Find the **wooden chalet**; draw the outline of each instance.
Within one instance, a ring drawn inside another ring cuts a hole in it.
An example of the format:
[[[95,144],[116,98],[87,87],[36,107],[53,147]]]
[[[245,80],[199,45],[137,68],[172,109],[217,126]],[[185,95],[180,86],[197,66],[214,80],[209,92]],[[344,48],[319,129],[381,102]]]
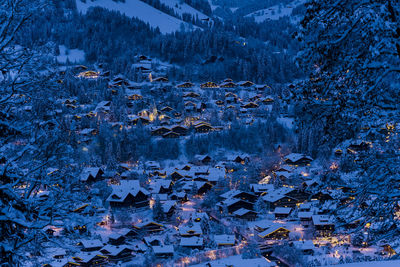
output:
[[[200,237],[194,236],[190,237],[187,237],[181,238],[179,246],[192,249],[202,249],[204,246],[204,239]]]
[[[151,135],[154,136],[162,136],[167,133],[172,131],[170,129],[163,126],[159,126],[161,127],[153,127],[151,130]]]
[[[186,82],[179,84],[175,87],[180,88],[190,88],[194,87],[194,84],[190,82]]]
[[[157,82],[164,83],[169,82],[169,79],[166,77],[156,77],[158,78],[154,78],[153,81],[153,82]]]
[[[112,245],[121,245],[125,242],[126,238],[123,234],[115,233],[113,233],[108,236],[109,238],[108,243]]]
[[[139,231],[147,233],[153,233],[160,232],[164,230],[164,226],[162,224],[152,221],[142,221],[133,226],[133,227]]]
[[[96,239],[94,240],[81,240],[78,244],[81,248],[82,251],[86,251],[87,252],[92,251],[96,251],[100,249],[104,246],[103,244],[100,240]]]
[[[289,237],[290,230],[287,229],[282,226],[278,225],[274,225],[268,228],[264,231],[258,234],[258,236],[264,239],[268,239],[279,240],[288,239]]]
[[[100,251],[103,255],[107,256],[110,263],[116,263],[120,261],[124,262],[128,261],[134,257],[133,251],[130,247],[126,246],[118,246],[108,245],[103,247]]]
[[[179,134],[172,131],[170,131],[162,135],[163,138],[179,138],[180,136]]]
[[[312,222],[315,229],[318,235],[323,236],[331,236],[331,235],[335,229],[335,225],[333,220],[332,219],[329,215],[313,215],[312,218]]]
[[[238,82],[238,85],[242,87],[251,87],[255,85],[253,82],[249,81],[242,81]]]
[[[99,180],[102,179],[102,174],[103,176],[104,172],[101,167],[88,167],[84,168],[80,175],[80,181],[85,182],[94,182]]]
[[[202,88],[219,88],[218,84],[217,84],[214,82],[209,81],[209,82],[204,83],[199,86]]]
[[[253,210],[253,203],[244,200],[232,198],[231,199],[227,199],[217,204],[221,213],[224,209],[226,206],[228,213],[230,213],[230,214],[242,208],[244,208],[249,210]]]
[[[223,234],[219,235],[214,235],[214,240],[215,242],[219,248],[224,247],[230,247],[235,245],[236,244],[236,240],[235,235],[232,235]]]
[[[98,252],[83,252],[85,253],[81,253],[73,257],[74,261],[79,264],[79,266],[87,267],[92,266],[104,266],[106,265],[108,261],[108,257]]]
[[[275,219],[283,219],[287,218],[290,214],[292,210],[292,209],[288,207],[289,208],[283,207],[276,207],[274,211]]]
[[[220,88],[234,88],[238,86],[234,83],[235,82],[230,81],[228,82],[224,82],[219,85]]]
[[[314,160],[310,157],[302,154],[296,153],[291,153],[284,158],[284,160],[288,165],[301,166],[307,166]]]
[[[174,246],[172,245],[165,245],[161,246],[152,246],[153,251],[156,257],[159,258],[166,258],[173,257],[174,255]]]
[[[162,110],[160,111],[165,112],[169,112],[173,110],[174,109],[169,106],[166,106],[160,109]]]
[[[239,209],[233,212],[233,214],[236,218],[249,221],[254,221],[257,217],[258,213],[254,211],[248,209],[242,208]]]
[[[226,199],[234,198],[243,200],[254,203],[255,202],[256,202],[258,197],[254,194],[251,193],[238,190],[231,190],[225,193],[220,196],[221,198]]]
[[[112,191],[111,195],[107,198],[106,202],[108,202],[111,207],[127,206],[136,207],[144,207],[149,205],[149,197],[150,193],[145,189],[141,187],[138,180],[121,180],[119,185],[112,185]]]
[[[213,128],[210,124],[206,123],[202,123],[202,124],[197,125],[194,127],[196,132],[199,133],[207,133],[213,130]]]
[[[250,103],[246,103],[246,104],[241,106],[241,107],[246,109],[253,108],[258,108],[258,104],[257,104],[253,102],[248,102]]]
[[[188,92],[184,94],[183,97],[185,98],[189,97],[191,98],[195,98],[200,97],[200,94],[193,92]]]

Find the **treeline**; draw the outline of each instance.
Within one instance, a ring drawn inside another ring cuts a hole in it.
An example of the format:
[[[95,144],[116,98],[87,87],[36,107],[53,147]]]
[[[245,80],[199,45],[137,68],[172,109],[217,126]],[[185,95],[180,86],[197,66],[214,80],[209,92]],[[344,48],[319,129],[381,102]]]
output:
[[[89,9],[86,14],[79,14],[74,7],[74,3],[55,1],[55,5],[35,15],[30,24],[23,29],[18,37],[21,44],[28,46],[47,44],[50,40],[56,44],[65,44],[69,49],[78,48],[84,50],[88,61],[92,63],[97,62],[108,63],[110,70],[114,73],[120,73],[127,74],[132,72],[131,67],[136,54],[146,54],[183,67],[170,70],[171,78],[182,78],[195,80],[231,78],[238,80],[252,80],[258,82],[285,82],[301,76],[300,72],[293,62],[293,56],[298,52],[297,43],[290,38],[292,29],[289,21],[285,20],[264,23],[260,25],[256,24],[250,19],[238,19],[224,22],[217,21],[212,28],[190,32],[178,32],[167,35],[161,35],[159,29],[153,29],[147,24],[137,19],[124,16],[117,12],[96,7]],[[209,61],[212,57],[220,59],[217,61]],[[238,26],[231,27],[231,22]]]

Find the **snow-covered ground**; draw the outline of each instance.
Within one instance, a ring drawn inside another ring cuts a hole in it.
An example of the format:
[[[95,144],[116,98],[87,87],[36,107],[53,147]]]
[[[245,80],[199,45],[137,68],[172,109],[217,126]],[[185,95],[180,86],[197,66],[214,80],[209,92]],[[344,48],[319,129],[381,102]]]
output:
[[[394,261],[376,261],[366,262],[350,263],[337,265],[333,265],[331,266],[344,267],[396,267],[400,266],[400,260],[396,260]]]
[[[177,0],[161,0],[161,2],[170,7],[174,9],[176,13],[178,13],[181,17],[183,13],[187,13],[192,15],[193,16],[198,16],[199,19],[203,19],[208,18],[208,16],[199,11],[185,3],[180,3],[183,1]]]
[[[89,8],[97,6],[106,8],[114,11],[118,11],[127,16],[131,17],[135,17],[145,22],[150,24],[150,26],[155,28],[159,27],[161,33],[170,33],[181,30],[181,24],[184,25],[186,30],[190,29],[190,25],[187,23],[174,17],[164,13],[161,11],[139,0],[126,0],[125,3],[119,2],[118,3],[111,0],[98,0],[94,2],[88,1],[84,3],[79,0],[76,1],[78,10],[83,13],[86,13]],[[170,2],[177,1],[179,0],[164,0],[164,2]],[[184,9],[190,11],[189,6]],[[192,27],[196,29],[196,26]],[[194,12],[193,10],[190,12]]]
[[[63,45],[60,45],[59,48],[60,54],[61,55],[57,56],[57,62],[61,63],[65,63],[68,61],[67,60],[71,63],[80,63],[84,61],[85,59],[85,55],[84,51],[77,49],[66,49],[68,48]]]
[[[296,0],[291,3],[285,6],[280,5],[276,5],[266,9],[259,10],[249,14],[245,16],[247,17],[251,17],[253,16],[256,22],[260,23],[266,20],[277,20],[285,16],[290,16],[292,13],[293,9],[300,5],[305,3],[305,0]]]

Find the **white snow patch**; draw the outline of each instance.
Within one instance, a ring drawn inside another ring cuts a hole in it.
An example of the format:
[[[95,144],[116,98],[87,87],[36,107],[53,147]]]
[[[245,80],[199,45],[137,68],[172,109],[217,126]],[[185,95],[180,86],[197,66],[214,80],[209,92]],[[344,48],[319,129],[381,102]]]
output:
[[[181,29],[181,24],[185,25],[185,30],[189,30],[192,26],[187,23],[174,17],[164,13],[161,11],[139,0],[126,0],[125,3],[121,2],[115,2],[111,0],[98,0],[94,2],[88,1],[84,3],[79,0],[76,1],[78,10],[83,13],[86,13],[89,8],[97,6],[99,7],[103,7],[109,10],[118,11],[127,16],[136,18],[150,24],[150,26],[154,28],[159,27],[161,33],[170,33],[178,31]],[[199,27],[193,26],[193,29]],[[171,0],[164,0],[167,1],[173,1]]]
[[[79,63],[85,61],[85,54],[83,50],[75,49],[69,49],[65,46],[64,45],[60,45],[59,48],[60,54],[61,55],[57,56],[57,62],[61,63],[65,63],[67,62],[67,58],[70,63]]]
[[[255,22],[260,23],[266,20],[277,20],[285,16],[290,16],[292,13],[293,9],[300,5],[305,3],[307,1],[305,0],[296,0],[285,6],[283,6],[280,4],[273,6],[269,8],[256,11],[245,16],[246,17],[254,17],[255,21]]]
[[[182,5],[180,0],[160,0],[161,2],[170,7],[174,9],[176,13],[178,13],[181,17],[183,13],[188,13],[195,17],[198,16],[199,19],[204,19],[209,18],[209,17],[196,9],[187,4],[183,2]]]

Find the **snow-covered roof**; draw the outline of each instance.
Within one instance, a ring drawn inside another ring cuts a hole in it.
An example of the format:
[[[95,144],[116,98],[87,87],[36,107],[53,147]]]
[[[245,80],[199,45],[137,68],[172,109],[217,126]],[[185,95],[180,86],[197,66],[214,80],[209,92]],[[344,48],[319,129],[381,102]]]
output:
[[[88,249],[99,248],[103,247],[103,243],[100,240],[96,239],[94,240],[81,240],[80,242],[82,245],[84,249]]]
[[[214,235],[214,240],[217,245],[234,245],[235,243],[235,235],[231,235],[224,234],[220,235]]]
[[[276,207],[274,211],[275,214],[290,214],[291,210],[291,208],[287,207]]]
[[[155,254],[172,254],[174,253],[174,249],[173,245],[165,245],[161,246],[153,246],[152,248]]]
[[[204,239],[199,237],[193,236],[194,237],[189,237],[181,238],[180,242],[180,246],[185,247],[199,247],[203,246],[204,240]]]

